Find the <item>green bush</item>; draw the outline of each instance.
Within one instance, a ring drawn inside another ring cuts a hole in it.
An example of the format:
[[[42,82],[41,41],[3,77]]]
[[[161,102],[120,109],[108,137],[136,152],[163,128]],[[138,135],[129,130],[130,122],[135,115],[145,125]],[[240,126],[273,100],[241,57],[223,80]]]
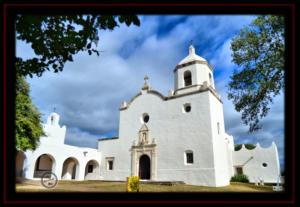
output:
[[[241,174],[237,174],[235,175],[231,178],[230,182],[238,182],[249,183],[249,180],[247,175]]]
[[[251,150],[257,147],[256,146],[256,145],[248,143],[249,144],[244,144],[246,149]],[[237,144],[233,147],[235,147],[235,151],[239,151],[242,147],[242,144]]]
[[[132,177],[128,177],[127,180],[127,192],[139,192],[139,176],[130,176]]]

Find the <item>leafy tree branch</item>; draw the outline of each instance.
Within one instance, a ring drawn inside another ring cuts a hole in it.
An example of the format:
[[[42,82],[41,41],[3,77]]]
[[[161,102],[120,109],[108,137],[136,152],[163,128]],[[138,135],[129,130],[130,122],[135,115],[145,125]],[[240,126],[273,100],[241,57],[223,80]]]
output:
[[[242,119],[244,124],[249,125],[249,133],[261,129],[260,120],[267,115],[270,109],[270,105],[273,101],[274,97],[279,94],[284,87],[284,57],[285,49],[284,26],[284,17],[280,16],[272,16],[260,16],[255,19],[252,24],[242,29],[239,34],[232,40],[231,45],[233,62],[239,66],[240,70],[235,70],[229,83],[229,89],[228,98],[232,100],[237,111],[242,113]]]

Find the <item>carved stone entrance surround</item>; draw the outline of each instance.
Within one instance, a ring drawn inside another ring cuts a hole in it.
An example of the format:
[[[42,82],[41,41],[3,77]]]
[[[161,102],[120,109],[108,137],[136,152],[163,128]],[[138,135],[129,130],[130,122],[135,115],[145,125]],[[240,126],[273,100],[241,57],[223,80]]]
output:
[[[150,180],[152,181],[156,180],[157,168],[157,156],[155,139],[150,139],[148,127],[144,124],[139,131],[139,137],[138,142],[134,141],[132,146],[131,149],[131,175],[134,176],[138,176],[139,174],[139,161],[141,156],[143,155],[147,155],[150,159]]]

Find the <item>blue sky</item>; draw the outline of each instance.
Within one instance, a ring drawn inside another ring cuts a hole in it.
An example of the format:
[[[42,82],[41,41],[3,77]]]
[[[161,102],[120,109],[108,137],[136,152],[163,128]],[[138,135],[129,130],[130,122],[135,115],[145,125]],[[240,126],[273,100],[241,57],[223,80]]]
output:
[[[250,134],[248,132],[248,127],[242,124],[240,113],[236,112],[231,102],[227,98],[227,85],[231,74],[238,67],[231,60],[230,40],[236,35],[242,27],[251,23],[255,16],[225,15],[190,15],[154,16],[139,16],[141,23],[141,27],[133,26],[127,27],[123,25],[112,31],[100,31],[100,39],[98,47],[102,51],[99,57],[95,55],[90,56],[85,53],[79,53],[74,57],[74,61],[66,64],[63,73],[57,73],[45,72],[42,77],[27,78],[31,88],[31,95],[33,102],[43,115],[43,122],[52,111],[54,107],[61,116],[61,125],[67,125],[66,143],[79,146],[97,147],[96,139],[103,137],[118,136],[119,112],[119,107],[122,101],[128,101],[138,93],[143,83],[143,78],[146,74],[150,77],[149,81],[153,89],[167,95],[168,90],[173,89],[173,70],[180,60],[187,56],[189,43],[192,39],[197,54],[203,57],[213,66],[216,89],[222,98],[224,106],[225,127],[228,134],[233,135],[235,143],[259,143],[264,147],[270,146],[273,141],[277,144],[280,158],[280,164],[284,165],[284,94],[282,93],[274,99],[269,115],[262,120],[263,127],[260,131]],[[17,41],[17,56],[27,58],[34,56],[30,46],[23,42]]]

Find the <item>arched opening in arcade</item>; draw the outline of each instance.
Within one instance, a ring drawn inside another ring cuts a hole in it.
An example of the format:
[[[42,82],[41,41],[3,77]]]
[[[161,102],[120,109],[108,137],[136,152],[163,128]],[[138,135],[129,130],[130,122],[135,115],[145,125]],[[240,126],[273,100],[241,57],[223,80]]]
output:
[[[41,154],[37,159],[35,165],[34,176],[32,177],[36,178],[40,178],[42,177],[44,173],[49,172],[53,172],[55,167],[55,160],[53,156],[48,154]]]
[[[86,164],[85,171],[85,180],[98,180],[100,177],[100,170],[98,162],[95,160],[91,160]]]
[[[66,180],[78,179],[79,173],[79,163],[77,159],[73,157],[70,157],[66,159],[63,164],[63,167],[61,179]]]

